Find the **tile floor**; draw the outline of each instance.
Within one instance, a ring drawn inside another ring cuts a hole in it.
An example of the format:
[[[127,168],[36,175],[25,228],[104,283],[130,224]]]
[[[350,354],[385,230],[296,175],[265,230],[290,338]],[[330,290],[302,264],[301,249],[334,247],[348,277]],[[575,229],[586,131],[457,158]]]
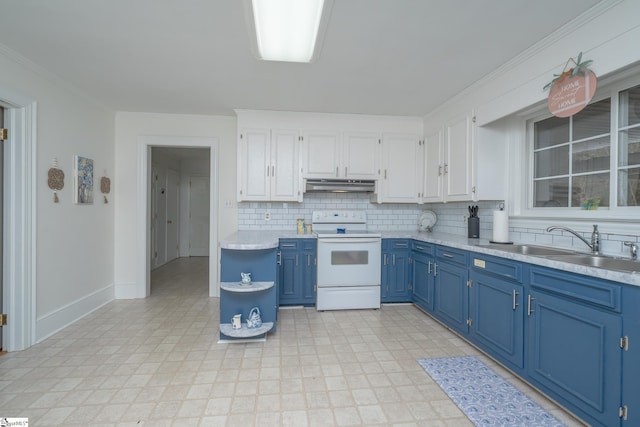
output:
[[[264,343],[218,344],[218,298],[208,298],[207,258],[182,258],[162,267],[152,273],[152,295],[147,299],[114,301],[32,348],[0,356],[0,417],[28,417],[32,426],[263,426],[280,425],[301,426],[386,425],[471,426],[470,422],[416,362],[416,358],[479,354],[474,348],[411,305],[384,306],[381,310],[320,312],[310,309],[282,309],[277,330]],[[563,411],[481,354],[482,359],[569,426],[582,425]]]

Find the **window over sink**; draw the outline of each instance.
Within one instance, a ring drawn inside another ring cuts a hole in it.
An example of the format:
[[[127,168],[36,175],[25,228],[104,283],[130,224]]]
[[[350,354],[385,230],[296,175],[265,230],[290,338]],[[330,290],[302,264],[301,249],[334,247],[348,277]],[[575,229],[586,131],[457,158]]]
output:
[[[640,80],[637,71],[633,77],[603,85],[592,102],[585,109],[573,116],[565,118],[551,116],[548,111],[527,121],[528,137],[529,177],[528,208],[541,212],[574,212],[578,210],[606,209],[609,213],[624,212],[625,208],[640,206]]]

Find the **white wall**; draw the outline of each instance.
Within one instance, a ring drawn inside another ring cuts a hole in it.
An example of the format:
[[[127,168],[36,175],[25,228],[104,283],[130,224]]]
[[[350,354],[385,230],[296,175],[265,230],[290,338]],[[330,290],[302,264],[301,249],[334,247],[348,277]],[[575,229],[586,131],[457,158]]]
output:
[[[0,99],[6,99],[16,94],[33,99],[37,104],[36,206],[35,211],[36,218],[35,309],[35,342],[41,340],[107,302],[113,298],[113,224],[114,213],[113,194],[109,195],[110,203],[104,205],[100,191],[100,179],[105,171],[114,181],[114,114],[81,95],[68,85],[11,51],[0,46]],[[94,204],[81,206],[73,204],[73,158],[76,154],[94,159]],[[59,167],[65,172],[64,189],[58,192],[60,203],[53,204],[53,192],[47,187],[47,173],[54,157],[58,159]]]
[[[138,163],[138,149],[141,137],[148,136],[179,137],[197,137],[217,139],[219,147],[217,165],[219,188],[217,188],[220,209],[212,214],[216,217],[220,240],[237,230],[237,206],[234,201],[228,209],[223,202],[235,200],[236,184],[236,117],[134,113],[118,112],[116,116],[115,150],[116,154],[116,189],[114,278],[117,298],[141,298],[145,296],[141,291],[137,271],[138,265],[145,263],[145,259],[139,259],[136,246],[136,240],[139,233],[137,221],[139,200],[145,200],[145,194],[138,194],[137,183],[139,174],[143,166]]]

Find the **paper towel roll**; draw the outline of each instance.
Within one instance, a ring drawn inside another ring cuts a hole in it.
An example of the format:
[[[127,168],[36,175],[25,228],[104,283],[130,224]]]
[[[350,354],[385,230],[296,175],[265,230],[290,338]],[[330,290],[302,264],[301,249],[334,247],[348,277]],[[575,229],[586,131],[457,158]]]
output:
[[[493,237],[492,241],[500,243],[506,243],[510,242],[509,237],[509,219],[507,211],[503,210],[497,210],[493,212]]]

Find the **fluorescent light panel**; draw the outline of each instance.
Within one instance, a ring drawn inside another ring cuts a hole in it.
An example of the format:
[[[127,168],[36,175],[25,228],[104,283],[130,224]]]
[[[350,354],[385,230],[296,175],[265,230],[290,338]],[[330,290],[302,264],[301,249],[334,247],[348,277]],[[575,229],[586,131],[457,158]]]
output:
[[[312,59],[323,9],[324,0],[252,0],[253,13],[256,32],[258,49],[262,60],[294,62],[308,62]]]

